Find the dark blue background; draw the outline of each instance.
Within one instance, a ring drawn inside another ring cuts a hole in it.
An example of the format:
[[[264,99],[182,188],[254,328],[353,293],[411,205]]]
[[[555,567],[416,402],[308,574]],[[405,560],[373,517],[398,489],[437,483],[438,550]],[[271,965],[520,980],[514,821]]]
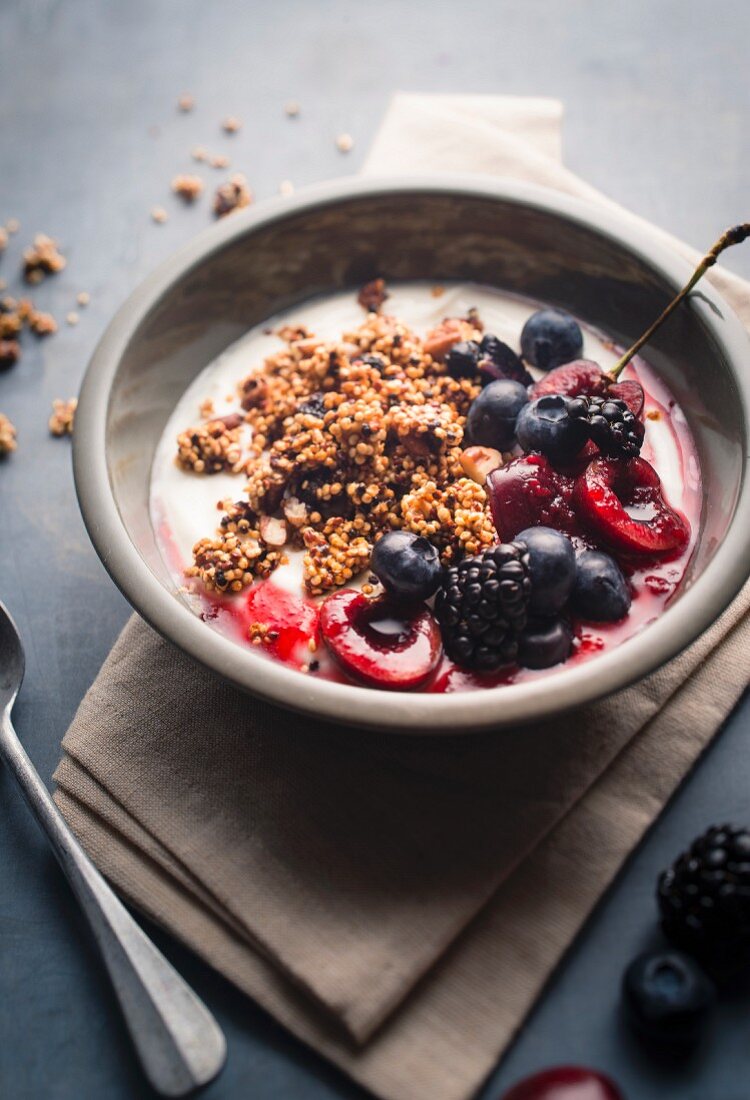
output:
[[[229,154],[261,199],[275,193],[282,178],[300,185],[357,169],[393,90],[550,94],[566,101],[565,150],[568,165],[611,195],[698,246],[707,246],[726,226],[750,215],[749,6],[742,0],[705,4],[689,0],[630,0],[626,5],[593,0],[411,0],[276,0],[270,3],[134,0],[57,3],[50,0],[4,0],[0,5],[0,222],[18,217],[23,228],[0,261],[0,274],[15,290],[20,248],[40,229],[61,239],[69,267],[34,295],[61,320],[60,334],[44,343],[28,340],[22,363],[0,381],[0,407],[19,427],[19,452],[0,468],[0,594],[19,619],[28,648],[28,679],[17,711],[18,729],[42,775],[49,782],[64,730],[129,612],[88,545],[74,500],[67,440],[49,440],[46,425],[51,398],[76,393],[89,354],[113,311],[146,272],[209,220],[207,199],[187,210],[168,191],[173,174],[197,168],[214,185],[224,174],[190,161],[189,150],[198,143]],[[745,702],[629,866],[553,981],[485,1094],[494,1098],[519,1075],[546,1064],[570,1060],[602,1066],[619,1080],[631,1100],[745,1100],[750,1093],[750,997],[724,1004],[714,1038],[692,1059],[674,1066],[646,1057],[618,1021],[618,982],[626,960],[654,934],[653,881],[658,870],[695,833],[715,819],[750,820],[750,709]],[[0,1096],[17,1100],[143,1097],[147,1095],[97,959],[53,860],[6,774],[0,773]],[[205,1093],[211,1100],[287,1098],[317,1100],[361,1096],[361,1092],[290,1037],[232,987],[157,932],[154,936],[215,1011],[228,1036],[230,1055],[224,1075]],[[75,329],[63,321],[81,289],[93,297]],[[223,136],[218,122],[232,112],[245,122],[239,135]],[[750,277],[750,248],[727,257],[731,267]],[[196,96],[196,112],[181,116],[174,105],[182,90]],[[341,130],[354,135],[354,151],[343,157],[333,144]],[[157,202],[170,211],[167,225],[152,225],[148,211]],[[301,118],[286,120],[282,105],[292,97],[301,102]]]

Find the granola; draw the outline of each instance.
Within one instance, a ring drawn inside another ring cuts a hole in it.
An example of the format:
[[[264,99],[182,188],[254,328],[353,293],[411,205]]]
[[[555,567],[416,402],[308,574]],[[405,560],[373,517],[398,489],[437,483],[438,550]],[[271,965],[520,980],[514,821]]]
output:
[[[224,513],[217,531],[196,543],[188,575],[199,579],[208,590],[239,591],[282,564],[288,548],[302,550],[304,587],[310,595],[319,595],[348,583],[367,569],[374,543],[387,531],[403,528],[432,539],[446,566],[493,543],[495,534],[484,489],[466,471],[461,459],[466,412],[481,388],[474,379],[455,379],[427,348],[441,344],[447,329],[473,339],[481,335],[478,317],[447,321],[423,339],[392,315],[370,311],[363,323],[334,342],[320,339],[303,326],[287,326],[277,333],[284,345],[238,384],[237,397],[241,411],[186,429],[177,440],[177,463],[201,475],[226,470],[246,475],[243,500],[221,504]],[[362,292],[367,301],[385,302],[386,288],[380,279]],[[242,445],[242,425],[251,429]]]
[[[4,414],[0,413],[0,458],[5,457],[17,449],[16,435],[16,429],[10,420]]]

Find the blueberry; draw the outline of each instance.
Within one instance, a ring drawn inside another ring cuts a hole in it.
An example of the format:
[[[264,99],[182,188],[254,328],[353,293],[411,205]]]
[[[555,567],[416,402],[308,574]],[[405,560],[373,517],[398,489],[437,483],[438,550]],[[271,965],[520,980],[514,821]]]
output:
[[[411,602],[426,600],[435,593],[442,579],[442,569],[437,549],[425,538],[406,531],[392,531],[387,533],[375,544],[371,558],[371,570],[378,578],[389,595]]]
[[[573,460],[587,442],[587,426],[585,421],[569,416],[566,397],[554,394],[539,397],[525,406],[518,417],[516,428],[517,440],[525,451],[542,453],[554,463],[564,464]]]
[[[543,309],[532,314],[525,323],[521,335],[521,349],[523,357],[527,362],[546,371],[580,357],[583,346],[583,336],[578,323],[568,314],[560,310],[552,309]]]
[[[515,443],[515,427],[518,414],[528,402],[528,394],[525,386],[519,382],[507,379],[500,379],[492,382],[484,388],[471,405],[468,412],[465,435],[467,443],[495,448],[500,451],[509,449]]]
[[[519,647],[518,662],[521,666],[532,669],[544,669],[565,661],[569,656],[572,649],[572,633],[567,623],[559,619],[531,619],[519,637]]]
[[[711,1016],[716,996],[714,984],[691,957],[678,951],[669,950],[652,952],[641,955],[631,962],[624,974],[622,988],[623,999],[632,1023],[643,1035],[658,1042],[673,1045],[687,1045],[695,1042]]]
[[[477,374],[480,355],[480,348],[476,341],[460,341],[451,347],[447,354],[446,363],[449,374],[455,378],[472,377]]]
[[[526,529],[516,536],[513,541],[524,543],[528,551],[532,586],[532,593],[529,604],[530,612],[540,615],[553,616],[562,610],[569,597],[576,578],[576,555],[570,539],[560,532],[549,527],[539,526]]]
[[[533,379],[524,366],[520,358],[513,349],[492,334],[485,334],[479,345],[479,356],[478,369],[483,386],[496,379],[510,378],[527,386],[533,384]]]
[[[631,603],[631,597],[626,580],[616,561],[606,553],[593,550],[585,550],[578,555],[576,566],[576,574],[571,601],[574,611],[583,618],[595,622],[616,622],[627,616]]]

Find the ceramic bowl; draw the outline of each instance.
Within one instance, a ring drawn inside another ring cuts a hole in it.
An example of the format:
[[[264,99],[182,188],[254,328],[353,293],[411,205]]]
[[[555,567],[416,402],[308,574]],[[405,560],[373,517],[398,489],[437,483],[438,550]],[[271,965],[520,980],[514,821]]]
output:
[[[505,181],[432,176],[426,179],[339,181],[232,215],[217,223],[166,262],[138,288],[112,320],[91,361],[80,398],[74,444],[76,486],[85,522],[103,563],[135,609],[167,639],[241,689],[317,718],[402,732],[441,734],[496,729],[544,718],[615,691],[649,673],[683,649],[714,621],[741,587],[750,570],[750,493],[747,476],[750,357],[746,333],[728,306],[706,281],[662,329],[644,352],[684,408],[696,441],[703,475],[704,501],[697,545],[679,593],[660,618],[637,635],[583,665],[562,667],[537,681],[453,695],[399,694],[316,680],[244,649],[206,626],[182,601],[157,550],[148,510],[150,474],[155,447],[178,398],[205,365],[252,326],[283,309],[325,292],[356,287],[378,274],[389,280],[471,280],[560,306],[626,346],[652,321],[690,274],[687,262],[617,215],[542,189]]]

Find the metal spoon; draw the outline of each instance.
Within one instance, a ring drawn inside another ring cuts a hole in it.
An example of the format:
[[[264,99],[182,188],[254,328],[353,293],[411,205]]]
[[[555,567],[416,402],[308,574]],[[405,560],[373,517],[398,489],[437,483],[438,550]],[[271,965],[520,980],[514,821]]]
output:
[[[90,924],[119,1001],[129,1031],[148,1080],[161,1095],[180,1097],[211,1081],[224,1065],[226,1054],[225,1038],[212,1015],[139,927],[88,858],[58,810],[20,742],[11,722],[11,712],[23,679],[25,663],[24,653],[17,627],[4,605],[0,602],[0,754],[15,775],[29,805],[49,839],[58,860]]]

